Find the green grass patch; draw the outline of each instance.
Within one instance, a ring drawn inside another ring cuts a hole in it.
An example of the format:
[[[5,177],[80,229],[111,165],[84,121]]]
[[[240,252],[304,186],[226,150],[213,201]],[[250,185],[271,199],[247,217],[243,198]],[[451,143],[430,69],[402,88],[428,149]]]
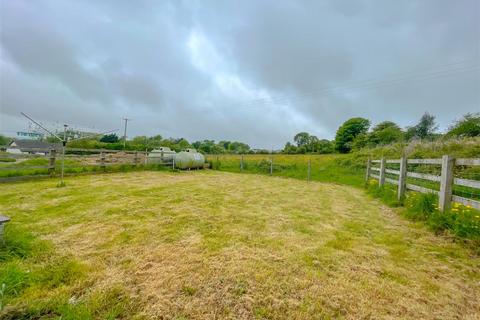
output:
[[[50,242],[39,239],[26,229],[20,227],[12,222],[6,227],[5,242],[0,248],[0,319],[40,319],[47,318],[70,319],[115,319],[122,315],[128,314],[125,308],[131,308],[129,298],[117,288],[104,292],[97,292],[76,298],[75,291],[88,285],[88,274],[91,270],[84,264],[72,257],[59,255],[54,249]]]

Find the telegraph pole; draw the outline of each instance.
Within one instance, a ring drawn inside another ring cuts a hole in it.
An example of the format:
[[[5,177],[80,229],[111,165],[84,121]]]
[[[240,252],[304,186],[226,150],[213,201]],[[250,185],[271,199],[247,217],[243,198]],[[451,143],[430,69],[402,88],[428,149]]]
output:
[[[131,119],[125,118],[122,119],[125,121],[124,130],[124,138],[123,136],[124,144],[124,150],[126,147],[127,131],[127,125],[128,121],[132,120]]]
[[[64,165],[65,153],[65,149],[67,141],[67,129],[68,125],[66,124],[64,124],[64,131],[62,145],[62,153],[61,172],[61,181],[60,185],[61,187],[65,186],[64,179]]]

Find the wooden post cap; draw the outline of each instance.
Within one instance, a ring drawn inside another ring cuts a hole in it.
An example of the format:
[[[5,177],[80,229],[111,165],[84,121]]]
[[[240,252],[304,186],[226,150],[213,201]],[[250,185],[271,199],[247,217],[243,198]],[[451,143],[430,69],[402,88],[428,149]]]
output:
[[[0,225],[8,222],[11,220],[10,217],[4,216],[5,215],[0,215]]]

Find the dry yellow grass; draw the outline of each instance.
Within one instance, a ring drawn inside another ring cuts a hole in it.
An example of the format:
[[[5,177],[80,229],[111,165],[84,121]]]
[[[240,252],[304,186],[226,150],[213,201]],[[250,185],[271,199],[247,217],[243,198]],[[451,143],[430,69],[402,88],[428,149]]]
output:
[[[478,319],[480,315],[480,259],[466,248],[434,235],[421,225],[406,221],[377,201],[366,196],[362,190],[343,186],[271,177],[206,171],[174,173],[154,172],[138,172],[68,178],[66,188],[56,188],[53,181],[28,182],[1,186],[1,210],[12,216],[14,224],[21,225],[41,238],[53,242],[55,255],[72,256],[89,270],[85,277],[60,289],[79,302],[92,293],[106,291],[118,285],[128,294],[135,317],[150,319],[315,319],[334,318],[357,319],[371,318],[386,319]],[[54,299],[60,288],[38,294],[28,292],[11,301],[10,311],[44,300]]]

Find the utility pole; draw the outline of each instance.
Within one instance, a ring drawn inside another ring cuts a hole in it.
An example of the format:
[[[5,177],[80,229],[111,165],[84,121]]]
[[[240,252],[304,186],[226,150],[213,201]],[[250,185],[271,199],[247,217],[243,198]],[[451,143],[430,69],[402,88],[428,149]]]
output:
[[[61,172],[61,181],[60,186],[64,187],[63,186],[65,185],[64,180],[64,165],[65,153],[65,149],[67,141],[67,129],[68,125],[66,124],[64,124],[64,132],[62,144],[62,153]]]
[[[123,136],[124,144],[124,150],[126,147],[127,131],[127,122],[131,120],[132,119],[124,118],[122,119],[125,121],[124,130],[124,138]]]

